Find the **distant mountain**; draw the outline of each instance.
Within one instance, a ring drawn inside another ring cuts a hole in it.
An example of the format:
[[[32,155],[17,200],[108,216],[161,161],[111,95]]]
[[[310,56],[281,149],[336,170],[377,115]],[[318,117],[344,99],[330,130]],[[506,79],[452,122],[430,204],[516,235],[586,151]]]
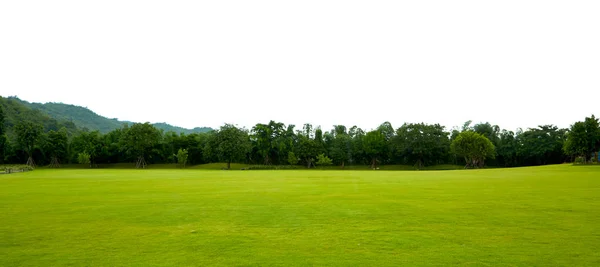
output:
[[[106,133],[119,128],[123,127],[124,124],[133,124],[133,122],[125,121],[120,121],[116,119],[110,119],[97,114],[89,109],[83,107],[70,104],[58,103],[31,103],[20,99],[16,97],[9,97],[7,100],[15,101],[35,111],[54,119],[58,121],[70,122],[79,128],[91,130],[97,130],[102,133]],[[206,127],[199,127],[192,129],[188,129],[170,125],[166,123],[156,123],[153,124],[156,128],[164,130],[165,132],[170,131],[180,133],[182,132],[186,134],[207,132],[213,129]]]
[[[33,109],[26,105],[20,100],[14,97],[6,98],[0,96],[0,104],[4,112],[6,129],[9,137],[13,137],[14,135],[13,129],[16,124],[21,121],[30,121],[42,125],[45,131],[54,130],[56,131],[63,127],[65,127],[69,133],[73,133],[77,131],[77,126],[72,122],[65,120],[54,118],[39,110]]]

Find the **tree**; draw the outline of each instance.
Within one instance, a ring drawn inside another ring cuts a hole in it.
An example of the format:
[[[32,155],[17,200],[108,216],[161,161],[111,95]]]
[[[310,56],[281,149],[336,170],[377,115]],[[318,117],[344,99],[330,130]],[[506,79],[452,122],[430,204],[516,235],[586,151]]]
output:
[[[185,149],[179,149],[177,154],[177,158],[178,164],[184,168],[185,168],[187,162],[188,156],[188,151]]]
[[[387,146],[386,138],[382,132],[378,130],[374,130],[369,132],[364,136],[363,141],[363,149],[366,155],[370,158],[371,162],[371,168],[376,168],[378,160],[380,159],[388,153]]]
[[[495,155],[495,150],[494,146],[489,139],[478,133],[471,131],[464,131],[457,136],[455,140],[452,141],[451,146],[451,151],[459,156],[464,157],[466,163],[465,168],[470,166],[475,168],[482,167],[486,158],[493,158]]]
[[[89,154],[86,152],[80,152],[82,153],[78,153],[77,158],[78,163],[84,165],[88,165],[88,163],[91,167],[91,163],[90,154]]]
[[[563,152],[563,146],[566,129],[558,129],[558,127],[551,125],[543,125],[536,128],[531,128],[521,133],[516,137],[517,145],[517,155],[521,161],[521,165],[541,165],[553,163],[560,163],[564,161]]]
[[[43,146],[45,151],[49,154],[51,158],[50,167],[60,167],[60,159],[65,159],[67,155],[67,150],[68,142],[67,131],[64,127],[57,131],[52,130],[47,133],[46,141]]]
[[[32,155],[36,144],[38,141],[42,133],[42,126],[31,122],[25,122],[23,121],[18,123],[15,127],[15,131],[17,135],[17,143],[21,146],[28,156],[27,165],[34,167],[35,165]]]
[[[100,154],[102,150],[102,139],[100,132],[96,130],[91,132],[81,132],[76,136],[72,139],[71,146],[72,154],[75,158],[78,162],[79,153],[84,153],[89,155],[89,163],[90,167],[97,163],[97,158]]]
[[[515,133],[511,131],[503,130],[499,136],[498,145],[496,146],[497,156],[497,163],[501,166],[507,167],[518,166],[519,163],[517,157],[517,152],[518,146],[516,138]]]
[[[314,139],[309,138],[307,135],[298,135],[298,141],[295,147],[296,152],[295,154],[302,160],[303,160],[308,169],[313,163],[313,161],[317,154],[318,147]]]
[[[449,133],[444,131],[444,127],[438,124],[433,125],[429,125],[422,123],[416,124],[405,124],[398,128],[393,139],[394,149],[396,153],[404,162],[412,164],[419,169],[426,165],[436,164],[441,162],[447,158],[447,154],[450,146],[450,141],[448,137]]]
[[[567,137],[563,148],[565,153],[572,156],[580,156],[584,157],[586,161],[593,155],[597,160],[598,156],[597,154],[600,149],[600,127],[598,119],[593,115],[590,117],[586,117],[583,122],[577,122],[573,124],[568,132]]]
[[[288,160],[287,160],[290,165],[295,165],[297,164],[299,160],[294,153],[294,152],[289,151],[291,152],[288,152]]]
[[[158,144],[161,138],[161,132],[152,125],[147,122],[145,123],[135,123],[125,132],[124,137],[125,145],[128,151],[137,157],[136,168],[145,168],[146,164],[145,155],[148,155],[156,144]]]
[[[345,167],[345,163],[351,158],[351,152],[352,140],[349,135],[344,132],[336,132],[330,148],[330,154],[333,160],[343,168]]]
[[[215,135],[214,144],[218,158],[222,161],[227,162],[227,169],[230,169],[231,162],[241,160],[243,160],[250,151],[251,147],[249,136],[247,131],[238,128],[231,124],[226,124],[220,128]]]
[[[320,166],[323,166],[332,165],[332,160],[328,157],[322,153],[317,156],[317,160],[316,164]]]

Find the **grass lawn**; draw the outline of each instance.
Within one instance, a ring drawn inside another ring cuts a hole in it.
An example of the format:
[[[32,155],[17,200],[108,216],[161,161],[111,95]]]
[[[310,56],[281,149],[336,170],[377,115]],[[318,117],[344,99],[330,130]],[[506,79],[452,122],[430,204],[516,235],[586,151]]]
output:
[[[323,266],[448,266],[600,266],[600,167],[559,165],[529,168],[441,171],[246,171],[192,170],[119,170],[111,169],[89,170],[61,170],[39,169],[31,172],[0,175],[0,266]]]

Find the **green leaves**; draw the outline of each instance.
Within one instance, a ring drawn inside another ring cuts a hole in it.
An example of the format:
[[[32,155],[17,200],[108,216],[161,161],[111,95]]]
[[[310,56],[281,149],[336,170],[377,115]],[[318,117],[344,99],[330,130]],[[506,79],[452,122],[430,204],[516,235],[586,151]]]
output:
[[[332,160],[328,157],[323,154],[319,154],[317,157],[317,161],[316,164],[320,166],[325,166],[332,165]]]
[[[184,168],[187,162],[188,157],[188,153],[187,149],[179,149],[177,154],[177,158],[178,164]]]
[[[467,166],[476,167],[483,167],[485,158],[494,158],[495,154],[495,148],[491,141],[482,135],[478,133],[471,131],[466,131],[459,134],[456,139],[452,141],[451,146],[451,151],[459,156],[464,157],[467,164]]]
[[[17,135],[17,141],[18,143],[28,155],[30,157],[32,156],[33,150],[36,143],[39,139],[41,135],[43,130],[41,125],[26,121],[21,121],[15,126],[15,130]]]
[[[232,161],[243,160],[251,148],[251,143],[247,131],[238,128],[231,124],[224,124],[215,135],[212,145],[216,148],[215,151],[221,161],[224,161],[228,163],[228,170]]]

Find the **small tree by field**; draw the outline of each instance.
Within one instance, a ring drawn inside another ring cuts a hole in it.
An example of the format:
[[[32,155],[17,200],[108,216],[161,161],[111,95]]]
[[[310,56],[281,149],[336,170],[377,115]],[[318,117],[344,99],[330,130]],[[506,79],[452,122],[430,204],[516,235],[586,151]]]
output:
[[[91,165],[90,154],[89,154],[86,152],[80,152],[82,153],[78,153],[77,159],[79,164],[86,165],[90,165],[91,168]]]
[[[185,168],[187,161],[188,157],[188,153],[187,149],[179,149],[177,155],[177,160],[179,165],[183,167],[181,168]]]
[[[319,166],[325,166],[332,165],[332,160],[328,157],[323,154],[319,154],[317,157],[317,162],[315,163]]]
[[[287,160],[290,165],[296,165],[299,161],[299,160],[294,153],[295,152],[288,152],[288,158]]]
[[[451,143],[451,151],[459,156],[464,157],[466,163],[465,168],[471,167],[476,168],[484,167],[484,162],[486,158],[495,158],[495,148],[491,141],[481,134],[471,131],[466,131],[459,134]]]

